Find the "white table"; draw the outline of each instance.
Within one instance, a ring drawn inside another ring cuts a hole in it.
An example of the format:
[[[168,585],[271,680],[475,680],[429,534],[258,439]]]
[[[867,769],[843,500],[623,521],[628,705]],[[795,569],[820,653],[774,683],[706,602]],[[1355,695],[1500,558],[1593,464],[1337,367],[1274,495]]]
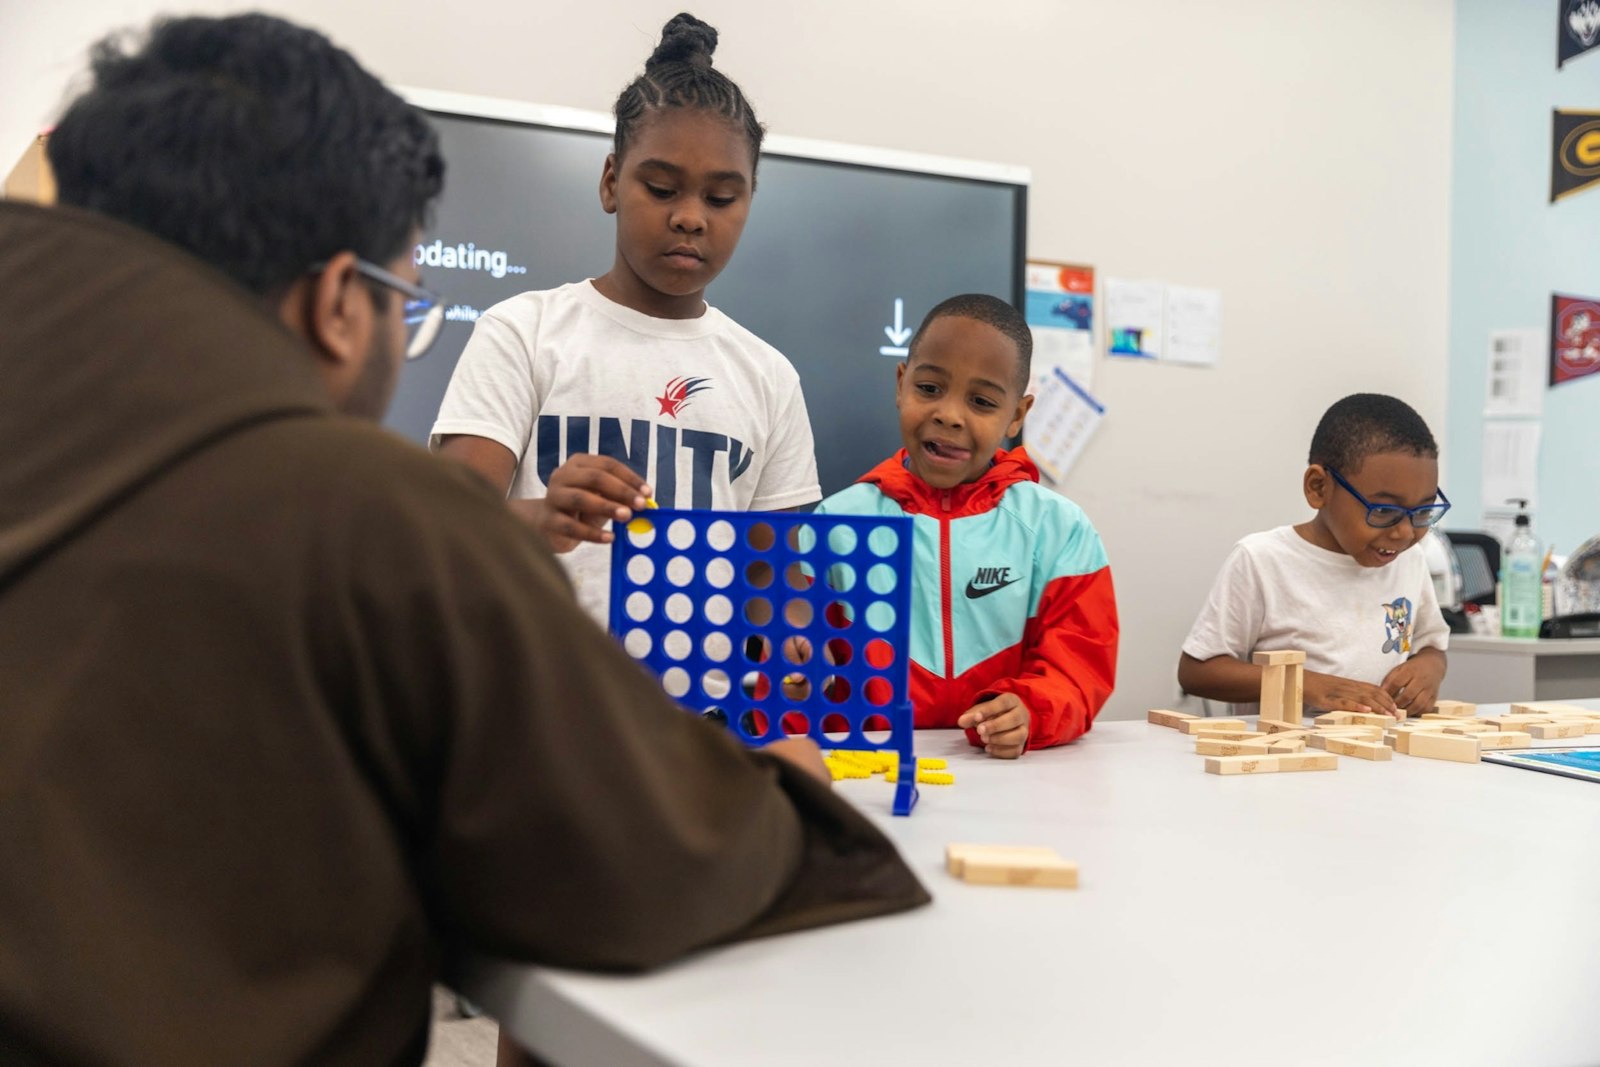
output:
[[[455,982],[523,1042],[559,1065],[836,1065],[1219,1064],[1600,1065],[1600,785],[1489,764],[1469,765],[1398,756],[1383,764],[1343,758],[1337,771],[1226,778],[1205,774],[1191,740],[1164,727],[1104,722],[1078,743],[1006,763],[984,759],[955,734],[919,734],[920,755],[949,755],[956,785],[924,788],[918,809],[907,819],[888,815],[891,787],[878,780],[840,785],[888,831],[936,899],[913,913],[719,949],[645,977],[592,976],[469,958],[454,963]],[[944,845],[958,841],[1050,845],[1082,867],[1078,891],[968,886],[943,873]]]
[[[1567,700],[1600,693],[1600,639],[1521,639],[1463,634],[1451,635],[1448,653],[1448,672],[1441,696],[1480,703]]]

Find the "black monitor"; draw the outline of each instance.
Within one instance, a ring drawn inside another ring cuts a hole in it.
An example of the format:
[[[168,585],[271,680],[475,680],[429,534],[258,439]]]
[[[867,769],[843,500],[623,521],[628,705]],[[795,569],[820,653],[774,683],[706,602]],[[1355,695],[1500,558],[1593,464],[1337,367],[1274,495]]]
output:
[[[813,428],[823,495],[841,489],[901,445],[893,401],[896,336],[903,339],[933,304],[959,292],[986,292],[1023,306],[1027,173],[1020,169],[817,145],[775,137],[761,159],[758,190],[743,239],[729,266],[708,290],[708,301],[784,353],[800,374]],[[601,211],[596,190],[611,140],[605,116],[409,92],[435,123],[447,163],[446,187],[423,245],[425,283],[444,294],[450,314],[427,358],[405,365],[386,424],[416,441],[425,441],[477,313],[517,293],[596,276],[611,268],[615,245],[614,218]]]

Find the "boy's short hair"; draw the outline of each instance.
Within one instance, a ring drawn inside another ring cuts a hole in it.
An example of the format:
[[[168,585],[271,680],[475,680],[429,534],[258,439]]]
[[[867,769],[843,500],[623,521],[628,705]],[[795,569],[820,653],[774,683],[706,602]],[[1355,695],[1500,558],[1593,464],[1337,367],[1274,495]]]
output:
[[[434,132],[424,117],[319,33],[270,16],[249,14],[222,18],[190,17],[158,20],[144,40],[109,37],[94,47],[92,88],[74,101],[49,138],[48,151],[60,202],[101,213],[162,238],[218,268],[255,293],[270,296],[328,257],[345,250],[382,265],[403,253],[442,186],[444,165]]]
[[[946,317],[968,318],[992,326],[1013,342],[1018,354],[1018,391],[1025,391],[1031,374],[1032,335],[1024,316],[1006,301],[987,294],[969,293],[948,298],[937,305],[925,316],[911,340],[908,349],[908,362],[915,358],[916,350],[925,332],[934,321]]]
[[[1368,456],[1384,452],[1406,452],[1419,457],[1437,458],[1438,447],[1427,425],[1417,412],[1401,400],[1382,394],[1361,393],[1348,396],[1334,403],[1322,417],[1313,435],[1307,463],[1350,473],[1357,470]]]

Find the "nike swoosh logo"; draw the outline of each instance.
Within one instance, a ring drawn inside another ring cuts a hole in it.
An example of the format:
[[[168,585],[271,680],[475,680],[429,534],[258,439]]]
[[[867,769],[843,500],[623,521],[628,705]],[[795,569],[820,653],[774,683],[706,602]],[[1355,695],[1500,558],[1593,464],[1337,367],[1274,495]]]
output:
[[[989,595],[1014,583],[1019,580],[1014,578],[996,585],[983,588],[977,588],[972,580],[966,586],[965,596],[970,599],[977,599]]]

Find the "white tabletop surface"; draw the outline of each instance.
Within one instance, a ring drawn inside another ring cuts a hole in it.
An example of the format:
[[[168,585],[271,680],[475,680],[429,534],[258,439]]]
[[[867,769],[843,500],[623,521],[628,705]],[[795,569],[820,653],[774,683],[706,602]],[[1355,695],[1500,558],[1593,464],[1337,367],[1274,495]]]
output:
[[[517,1035],[560,1064],[804,1065],[1213,1064],[1600,1065],[1600,785],[1489,764],[1470,765],[1405,757],[1374,763],[1343,757],[1338,770],[1243,777],[1208,776],[1190,738],[1146,723],[1104,722],[1077,743],[1007,763],[986,759],[952,731],[918,734],[919,755],[948,755],[957,784],[923,787],[919,808],[907,819],[888,815],[891,787],[878,779],[839,786],[890,833],[936,899],[913,913],[722,948],[644,977],[592,976],[472,958],[456,962],[456,981]],[[943,872],[943,848],[952,841],[1047,845],[1081,865],[1079,890],[969,886]]]

